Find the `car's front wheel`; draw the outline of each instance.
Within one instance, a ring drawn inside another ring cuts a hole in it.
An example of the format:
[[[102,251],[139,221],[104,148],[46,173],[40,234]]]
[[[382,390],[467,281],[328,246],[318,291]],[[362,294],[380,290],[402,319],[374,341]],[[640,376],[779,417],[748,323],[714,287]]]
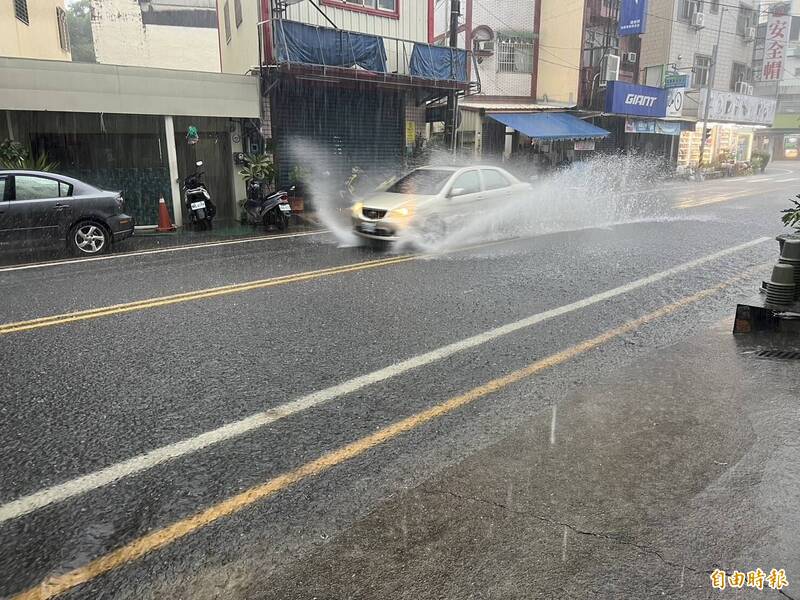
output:
[[[95,222],[82,222],[75,225],[70,231],[68,239],[68,244],[72,253],[81,256],[90,256],[102,254],[108,250],[110,246],[110,236],[107,230],[102,226]]]

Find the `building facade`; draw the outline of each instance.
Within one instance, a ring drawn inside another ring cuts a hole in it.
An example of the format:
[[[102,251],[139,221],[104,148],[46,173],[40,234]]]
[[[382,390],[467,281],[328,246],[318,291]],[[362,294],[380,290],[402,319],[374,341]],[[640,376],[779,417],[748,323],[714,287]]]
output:
[[[66,19],[64,0],[14,0],[0,3],[0,56],[31,58],[53,60],[71,60],[69,36]]]
[[[757,133],[755,144],[758,149],[768,153],[776,160],[800,160],[800,17],[797,13],[800,8],[800,3],[793,1],[788,2],[772,2],[763,6],[757,31],[753,61],[753,82],[756,92],[762,95],[776,97],[778,102],[775,119],[771,128]],[[779,73],[774,73],[775,54],[781,55],[778,59],[783,63]],[[772,38],[782,33],[783,43],[776,46]],[[777,27],[769,21],[771,16],[777,16],[779,22]]]
[[[692,75],[688,87],[680,92],[682,100],[681,113],[684,118],[696,120],[695,128],[681,133],[677,159],[678,165],[711,165],[722,162],[749,160],[753,145],[754,135],[758,128],[770,125],[774,116],[774,100],[753,94],[753,59],[759,11],[758,4],[745,2],[734,4],[711,0],[665,0],[651,3],[647,32],[642,35],[641,64],[646,82],[662,81],[666,73]],[[709,128],[704,132],[702,127],[706,98],[709,99]],[[704,135],[706,141],[702,158],[700,152]]]
[[[428,44],[433,0],[326,0],[289,4],[268,0],[259,3],[221,0],[218,20],[223,71],[233,73],[256,72],[260,76],[262,95],[261,121],[256,128],[252,121],[242,124],[246,148],[252,152],[270,152],[276,165],[279,185],[293,183],[297,172],[330,174],[332,187],[341,185],[355,166],[371,174],[392,174],[406,167],[426,141],[426,103],[445,97],[450,90],[462,95],[476,90],[472,54],[463,49],[453,52]]]
[[[92,0],[92,17],[91,26],[97,62],[106,64],[214,72],[221,72],[217,27],[216,0]]]
[[[458,32],[458,45],[475,51],[481,93],[466,98],[460,103],[461,123],[458,134],[458,146],[463,153],[506,160],[517,158],[528,161],[533,153],[540,158],[544,147],[556,162],[563,159],[563,151],[568,145],[572,154],[571,138],[549,140],[538,145],[528,133],[534,133],[533,118],[520,120],[519,113],[532,114],[546,110],[564,110],[574,108],[578,103],[585,0],[462,0]],[[434,42],[444,45],[449,41],[451,0],[435,0],[434,5]],[[504,121],[513,121],[528,132],[508,126]],[[518,114],[512,118],[500,116],[512,112]]]
[[[234,157],[243,150],[237,125],[244,119],[257,119],[259,114],[258,81],[252,77],[190,71],[0,57],[0,140],[10,139],[22,143],[34,157],[44,154],[57,165],[56,170],[105,189],[122,191],[129,212],[135,217],[137,225],[148,226],[157,224],[159,197],[165,198],[175,223],[181,226],[184,209],[180,182],[195,170],[195,161],[203,160],[207,183],[222,220],[232,220],[238,217],[237,200],[244,197],[243,183],[235,172]],[[187,132],[190,126],[200,131],[198,143],[189,143]]]

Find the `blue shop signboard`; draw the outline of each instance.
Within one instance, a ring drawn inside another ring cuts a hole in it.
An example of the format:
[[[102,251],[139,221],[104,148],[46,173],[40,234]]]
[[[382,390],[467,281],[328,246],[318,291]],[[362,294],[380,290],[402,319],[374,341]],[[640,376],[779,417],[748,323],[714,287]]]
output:
[[[667,93],[665,89],[632,84],[620,81],[610,81],[606,93],[605,112],[626,115],[649,117],[666,117],[667,99]]]
[[[646,14],[646,0],[622,0],[619,15],[618,35],[623,36],[641,34],[645,32]]]

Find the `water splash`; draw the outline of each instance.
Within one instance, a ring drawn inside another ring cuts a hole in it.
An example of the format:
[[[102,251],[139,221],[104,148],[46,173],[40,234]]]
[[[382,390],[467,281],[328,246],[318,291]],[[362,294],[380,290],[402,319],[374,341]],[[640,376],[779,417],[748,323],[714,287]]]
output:
[[[403,231],[394,249],[399,252],[414,249],[434,254],[456,247],[495,240],[593,228],[606,228],[629,223],[678,219],[672,207],[672,195],[663,187],[665,172],[663,158],[632,154],[599,155],[544,174],[539,173],[531,161],[518,161],[496,165],[509,171],[521,180],[531,184],[531,190],[503,199],[477,206],[475,211],[455,224],[449,223],[445,236],[435,242],[424,242],[414,228]],[[309,165],[311,174],[308,184],[318,218],[335,236],[340,246],[356,246],[364,242],[351,231],[350,209],[353,199],[343,192],[348,174],[352,168],[342,157],[331,156],[329,160]],[[395,164],[362,176],[359,190],[366,198],[380,183],[404,173]],[[478,166],[474,159],[433,151],[426,156],[427,165]],[[309,140],[295,140],[290,148],[294,158],[324,155]],[[492,164],[490,160],[481,160],[480,165]]]

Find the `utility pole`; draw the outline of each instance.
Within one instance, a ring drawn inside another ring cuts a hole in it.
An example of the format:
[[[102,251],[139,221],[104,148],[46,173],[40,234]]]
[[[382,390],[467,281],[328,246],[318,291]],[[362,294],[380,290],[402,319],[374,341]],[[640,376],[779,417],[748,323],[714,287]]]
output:
[[[703,164],[704,153],[706,144],[706,132],[711,100],[711,91],[713,87],[715,76],[719,46],[720,42],[723,22],[723,18],[727,8],[721,7],[720,14],[719,27],[717,33],[716,43],[713,49],[712,57],[706,89],[702,131],[699,154],[698,167],[699,169]]]
[[[447,102],[447,108],[445,126],[445,137],[451,152],[455,153],[457,136],[457,117],[458,111],[456,90],[453,90],[448,93]],[[458,48],[458,24],[460,13],[460,0],[451,0],[450,16],[449,43],[450,48]]]

